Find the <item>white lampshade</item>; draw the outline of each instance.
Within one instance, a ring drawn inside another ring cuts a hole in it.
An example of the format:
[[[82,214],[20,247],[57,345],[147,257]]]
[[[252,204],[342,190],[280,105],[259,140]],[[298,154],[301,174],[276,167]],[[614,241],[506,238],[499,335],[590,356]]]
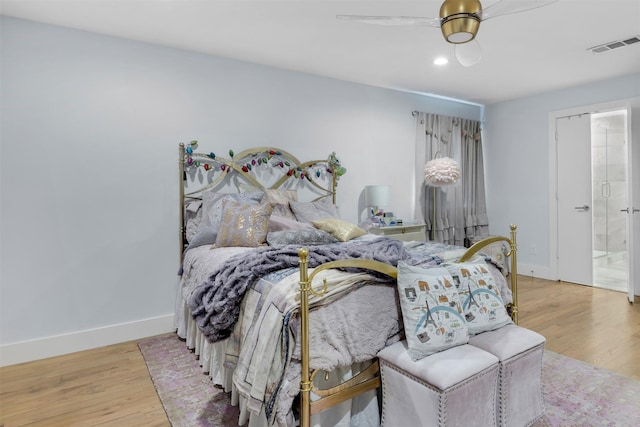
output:
[[[424,169],[425,175],[425,179],[430,186],[437,187],[452,185],[458,181],[461,175],[461,171],[460,167],[456,161],[447,157],[433,159],[427,162]]]
[[[366,186],[364,191],[365,199],[365,205],[371,207],[376,207],[387,206],[389,202],[390,185],[373,185],[371,186]]]

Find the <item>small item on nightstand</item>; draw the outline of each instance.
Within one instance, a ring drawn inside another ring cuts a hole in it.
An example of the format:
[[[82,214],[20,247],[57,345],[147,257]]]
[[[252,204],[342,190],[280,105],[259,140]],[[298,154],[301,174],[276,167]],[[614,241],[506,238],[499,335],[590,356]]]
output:
[[[393,212],[384,212],[382,219],[383,224],[381,225],[386,226],[396,225],[397,221],[395,220]]]
[[[385,218],[386,214],[381,207],[387,206],[389,202],[389,197],[390,185],[370,185],[365,187],[364,192],[365,205],[370,208],[370,219],[372,227],[386,226]]]

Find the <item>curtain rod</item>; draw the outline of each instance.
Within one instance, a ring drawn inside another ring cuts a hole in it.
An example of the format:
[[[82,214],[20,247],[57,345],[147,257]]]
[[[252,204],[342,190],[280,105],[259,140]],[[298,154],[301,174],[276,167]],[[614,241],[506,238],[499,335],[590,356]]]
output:
[[[411,112],[412,116],[416,117],[419,113],[419,112],[415,110]]]

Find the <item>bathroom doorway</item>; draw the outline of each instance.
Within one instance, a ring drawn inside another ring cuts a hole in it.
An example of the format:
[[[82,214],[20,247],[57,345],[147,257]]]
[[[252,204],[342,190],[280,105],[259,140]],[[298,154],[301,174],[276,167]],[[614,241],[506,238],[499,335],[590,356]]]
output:
[[[640,155],[633,155],[631,132],[631,106],[624,103],[612,103],[550,113],[550,162],[551,168],[550,209],[551,215],[550,232],[552,272],[557,280],[565,281],[626,292],[630,302],[634,301],[634,293],[638,293],[638,286],[635,282],[637,260],[634,245],[634,236],[640,236],[633,217],[640,211],[633,203],[635,191],[632,176],[636,176],[640,170]]]
[[[627,180],[629,175],[627,168],[627,110],[620,110],[603,113],[591,113],[591,144],[592,202],[593,286],[627,292],[627,286],[629,262],[627,244]]]

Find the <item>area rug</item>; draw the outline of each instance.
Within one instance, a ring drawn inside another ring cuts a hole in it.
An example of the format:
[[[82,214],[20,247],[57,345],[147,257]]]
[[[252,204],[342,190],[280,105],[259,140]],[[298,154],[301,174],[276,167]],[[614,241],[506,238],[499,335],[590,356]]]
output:
[[[546,350],[543,361],[543,391],[546,415],[535,423],[534,427],[635,427],[640,426],[640,382]],[[212,384],[208,376],[202,373],[193,353],[186,349],[185,344],[174,333],[145,339],[138,343],[161,401],[173,427],[211,426],[222,427],[237,426],[238,409],[230,404],[229,394]]]

